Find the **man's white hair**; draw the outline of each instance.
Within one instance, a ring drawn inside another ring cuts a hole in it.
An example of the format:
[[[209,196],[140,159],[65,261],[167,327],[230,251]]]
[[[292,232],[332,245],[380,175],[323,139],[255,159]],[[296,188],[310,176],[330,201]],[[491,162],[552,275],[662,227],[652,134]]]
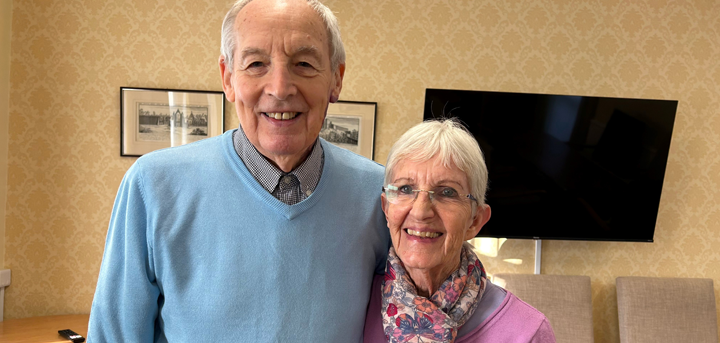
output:
[[[341,39],[339,27],[336,17],[328,7],[316,0],[306,0],[310,7],[316,11],[325,25],[329,42],[330,59],[332,71],[335,72],[341,64],[344,64],[346,56],[343,43]],[[237,40],[236,39],[235,21],[240,10],[252,0],[237,0],[227,13],[222,24],[221,41],[221,54],[224,59],[226,68],[232,72],[234,55]]]
[[[388,186],[392,181],[394,169],[400,161],[407,160],[415,162],[425,162],[437,156],[445,167],[455,166],[466,174],[471,194],[477,199],[480,205],[484,205],[488,179],[488,172],[482,152],[476,140],[457,119],[450,119],[428,120],[416,125],[403,134],[391,148],[386,165],[384,184]]]

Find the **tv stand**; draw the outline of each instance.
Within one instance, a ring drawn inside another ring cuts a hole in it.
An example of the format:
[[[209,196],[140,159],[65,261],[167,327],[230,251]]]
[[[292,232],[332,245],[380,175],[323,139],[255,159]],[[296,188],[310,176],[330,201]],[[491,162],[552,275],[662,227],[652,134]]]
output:
[[[541,272],[541,250],[542,240],[540,239],[534,239],[535,245],[535,259],[534,274],[540,274]]]

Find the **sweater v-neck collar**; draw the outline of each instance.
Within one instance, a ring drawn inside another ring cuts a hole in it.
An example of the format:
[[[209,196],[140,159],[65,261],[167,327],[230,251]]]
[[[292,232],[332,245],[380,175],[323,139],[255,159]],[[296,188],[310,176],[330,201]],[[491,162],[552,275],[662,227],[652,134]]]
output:
[[[245,186],[252,192],[252,196],[270,207],[276,212],[289,220],[291,220],[309,209],[317,203],[325,191],[329,180],[332,176],[331,166],[334,165],[334,156],[324,141],[319,140],[322,145],[324,154],[324,162],[320,179],[313,193],[303,201],[293,205],[286,204],[276,198],[261,185],[250,172],[236,152],[234,147],[233,136],[234,130],[230,130],[224,134],[222,141],[223,148],[225,156],[232,168],[235,170]]]

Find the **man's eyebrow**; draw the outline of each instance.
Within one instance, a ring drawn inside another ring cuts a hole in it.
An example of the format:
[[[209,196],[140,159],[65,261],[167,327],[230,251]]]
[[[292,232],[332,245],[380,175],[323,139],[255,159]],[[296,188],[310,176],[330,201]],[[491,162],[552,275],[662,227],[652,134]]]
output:
[[[297,55],[310,55],[315,58],[319,60],[322,60],[321,55],[322,55],[317,47],[313,46],[301,46],[296,50],[294,54]]]
[[[264,50],[259,48],[248,47],[241,50],[240,55],[241,58],[244,58],[250,55],[267,55],[267,54]]]

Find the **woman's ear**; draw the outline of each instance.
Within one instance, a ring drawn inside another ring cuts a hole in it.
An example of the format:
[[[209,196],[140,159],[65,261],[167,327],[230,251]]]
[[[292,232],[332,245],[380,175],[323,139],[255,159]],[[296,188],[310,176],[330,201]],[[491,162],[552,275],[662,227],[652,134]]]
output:
[[[483,226],[487,223],[491,216],[491,209],[489,205],[485,204],[483,205],[479,205],[476,211],[475,216],[470,226],[466,232],[466,237],[465,235],[464,240],[468,240],[473,238],[479,233]]]
[[[387,201],[385,193],[383,192],[381,195],[381,203],[382,209],[384,213],[386,218],[386,223],[388,220],[388,201]]]

